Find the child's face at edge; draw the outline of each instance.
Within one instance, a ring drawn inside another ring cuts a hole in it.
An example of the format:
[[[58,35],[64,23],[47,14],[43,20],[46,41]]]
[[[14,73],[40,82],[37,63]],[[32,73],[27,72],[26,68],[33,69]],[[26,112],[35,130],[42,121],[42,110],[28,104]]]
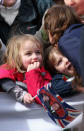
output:
[[[34,41],[26,40],[23,44],[23,45],[20,50],[20,52],[22,63],[24,69],[27,70],[29,64],[33,64],[35,62],[39,62],[41,67],[42,64],[42,60],[43,62],[42,57],[42,53],[41,48],[38,48],[41,46],[37,46],[36,43],[32,42]],[[38,44],[40,44],[39,42]]]
[[[54,54],[53,54],[56,60],[56,64],[54,64],[54,68],[59,72],[68,76],[73,76],[74,75],[74,71],[75,71],[73,66],[72,65],[70,61],[69,63],[69,60],[64,56],[60,53],[58,54],[54,52]]]

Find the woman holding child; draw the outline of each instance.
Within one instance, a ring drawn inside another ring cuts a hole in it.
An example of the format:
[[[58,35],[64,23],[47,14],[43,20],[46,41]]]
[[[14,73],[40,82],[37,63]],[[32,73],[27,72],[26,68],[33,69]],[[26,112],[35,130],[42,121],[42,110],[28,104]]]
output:
[[[79,84],[78,85],[77,88],[80,92],[84,92],[84,88],[82,88],[82,83],[80,79],[79,81],[80,75],[81,77],[80,64],[80,35],[83,25],[80,18],[79,17],[72,8],[65,5],[56,5],[52,7],[45,13],[44,18],[44,29],[48,36],[49,36],[49,40],[52,46],[55,46],[52,48],[57,48],[58,50],[58,47],[61,52],[62,52],[65,57],[67,57],[74,67],[75,70],[72,76],[76,75],[75,76],[75,83]],[[67,73],[63,72],[62,72],[58,69],[56,70],[61,72],[59,73],[65,73],[67,76]],[[81,88],[78,88],[78,86],[80,87],[81,85]],[[60,63],[62,62],[60,59]],[[50,62],[49,60],[48,62]],[[48,64],[49,66],[49,63]]]

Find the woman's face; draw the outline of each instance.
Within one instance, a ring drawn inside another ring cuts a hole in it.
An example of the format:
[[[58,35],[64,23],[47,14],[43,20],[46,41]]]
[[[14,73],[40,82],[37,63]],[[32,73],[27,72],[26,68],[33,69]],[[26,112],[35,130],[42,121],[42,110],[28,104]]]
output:
[[[64,0],[65,4],[74,8],[78,15],[84,15],[84,0]]]

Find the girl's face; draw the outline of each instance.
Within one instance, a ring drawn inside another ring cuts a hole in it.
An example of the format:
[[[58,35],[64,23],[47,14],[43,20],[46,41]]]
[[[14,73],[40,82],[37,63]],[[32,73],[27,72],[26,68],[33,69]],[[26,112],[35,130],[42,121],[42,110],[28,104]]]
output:
[[[84,0],[64,0],[65,4],[74,8],[78,15],[84,15]]]
[[[23,45],[20,50],[20,53],[23,66],[23,67],[26,71],[29,64],[33,64],[35,62],[39,62],[41,67],[42,61],[42,51],[39,45],[40,44],[39,42],[37,47],[36,43],[32,42],[34,41],[26,40],[23,44]]]
[[[59,72],[68,76],[73,76],[74,74],[74,68],[71,63],[72,62],[68,62],[70,61],[64,56],[60,53],[58,55],[55,51],[54,56],[56,60],[56,63],[54,64],[54,68]]]

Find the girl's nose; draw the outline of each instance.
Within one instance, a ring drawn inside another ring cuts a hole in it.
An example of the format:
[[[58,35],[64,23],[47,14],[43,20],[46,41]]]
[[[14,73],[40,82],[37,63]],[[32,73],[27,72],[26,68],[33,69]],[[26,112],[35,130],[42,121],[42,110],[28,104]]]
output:
[[[35,53],[33,53],[33,57],[32,55],[33,59],[37,59],[37,54]]]
[[[65,65],[67,65],[69,62],[68,58],[65,57],[64,60]]]
[[[68,62],[68,58],[66,57],[64,57],[65,62]]]

